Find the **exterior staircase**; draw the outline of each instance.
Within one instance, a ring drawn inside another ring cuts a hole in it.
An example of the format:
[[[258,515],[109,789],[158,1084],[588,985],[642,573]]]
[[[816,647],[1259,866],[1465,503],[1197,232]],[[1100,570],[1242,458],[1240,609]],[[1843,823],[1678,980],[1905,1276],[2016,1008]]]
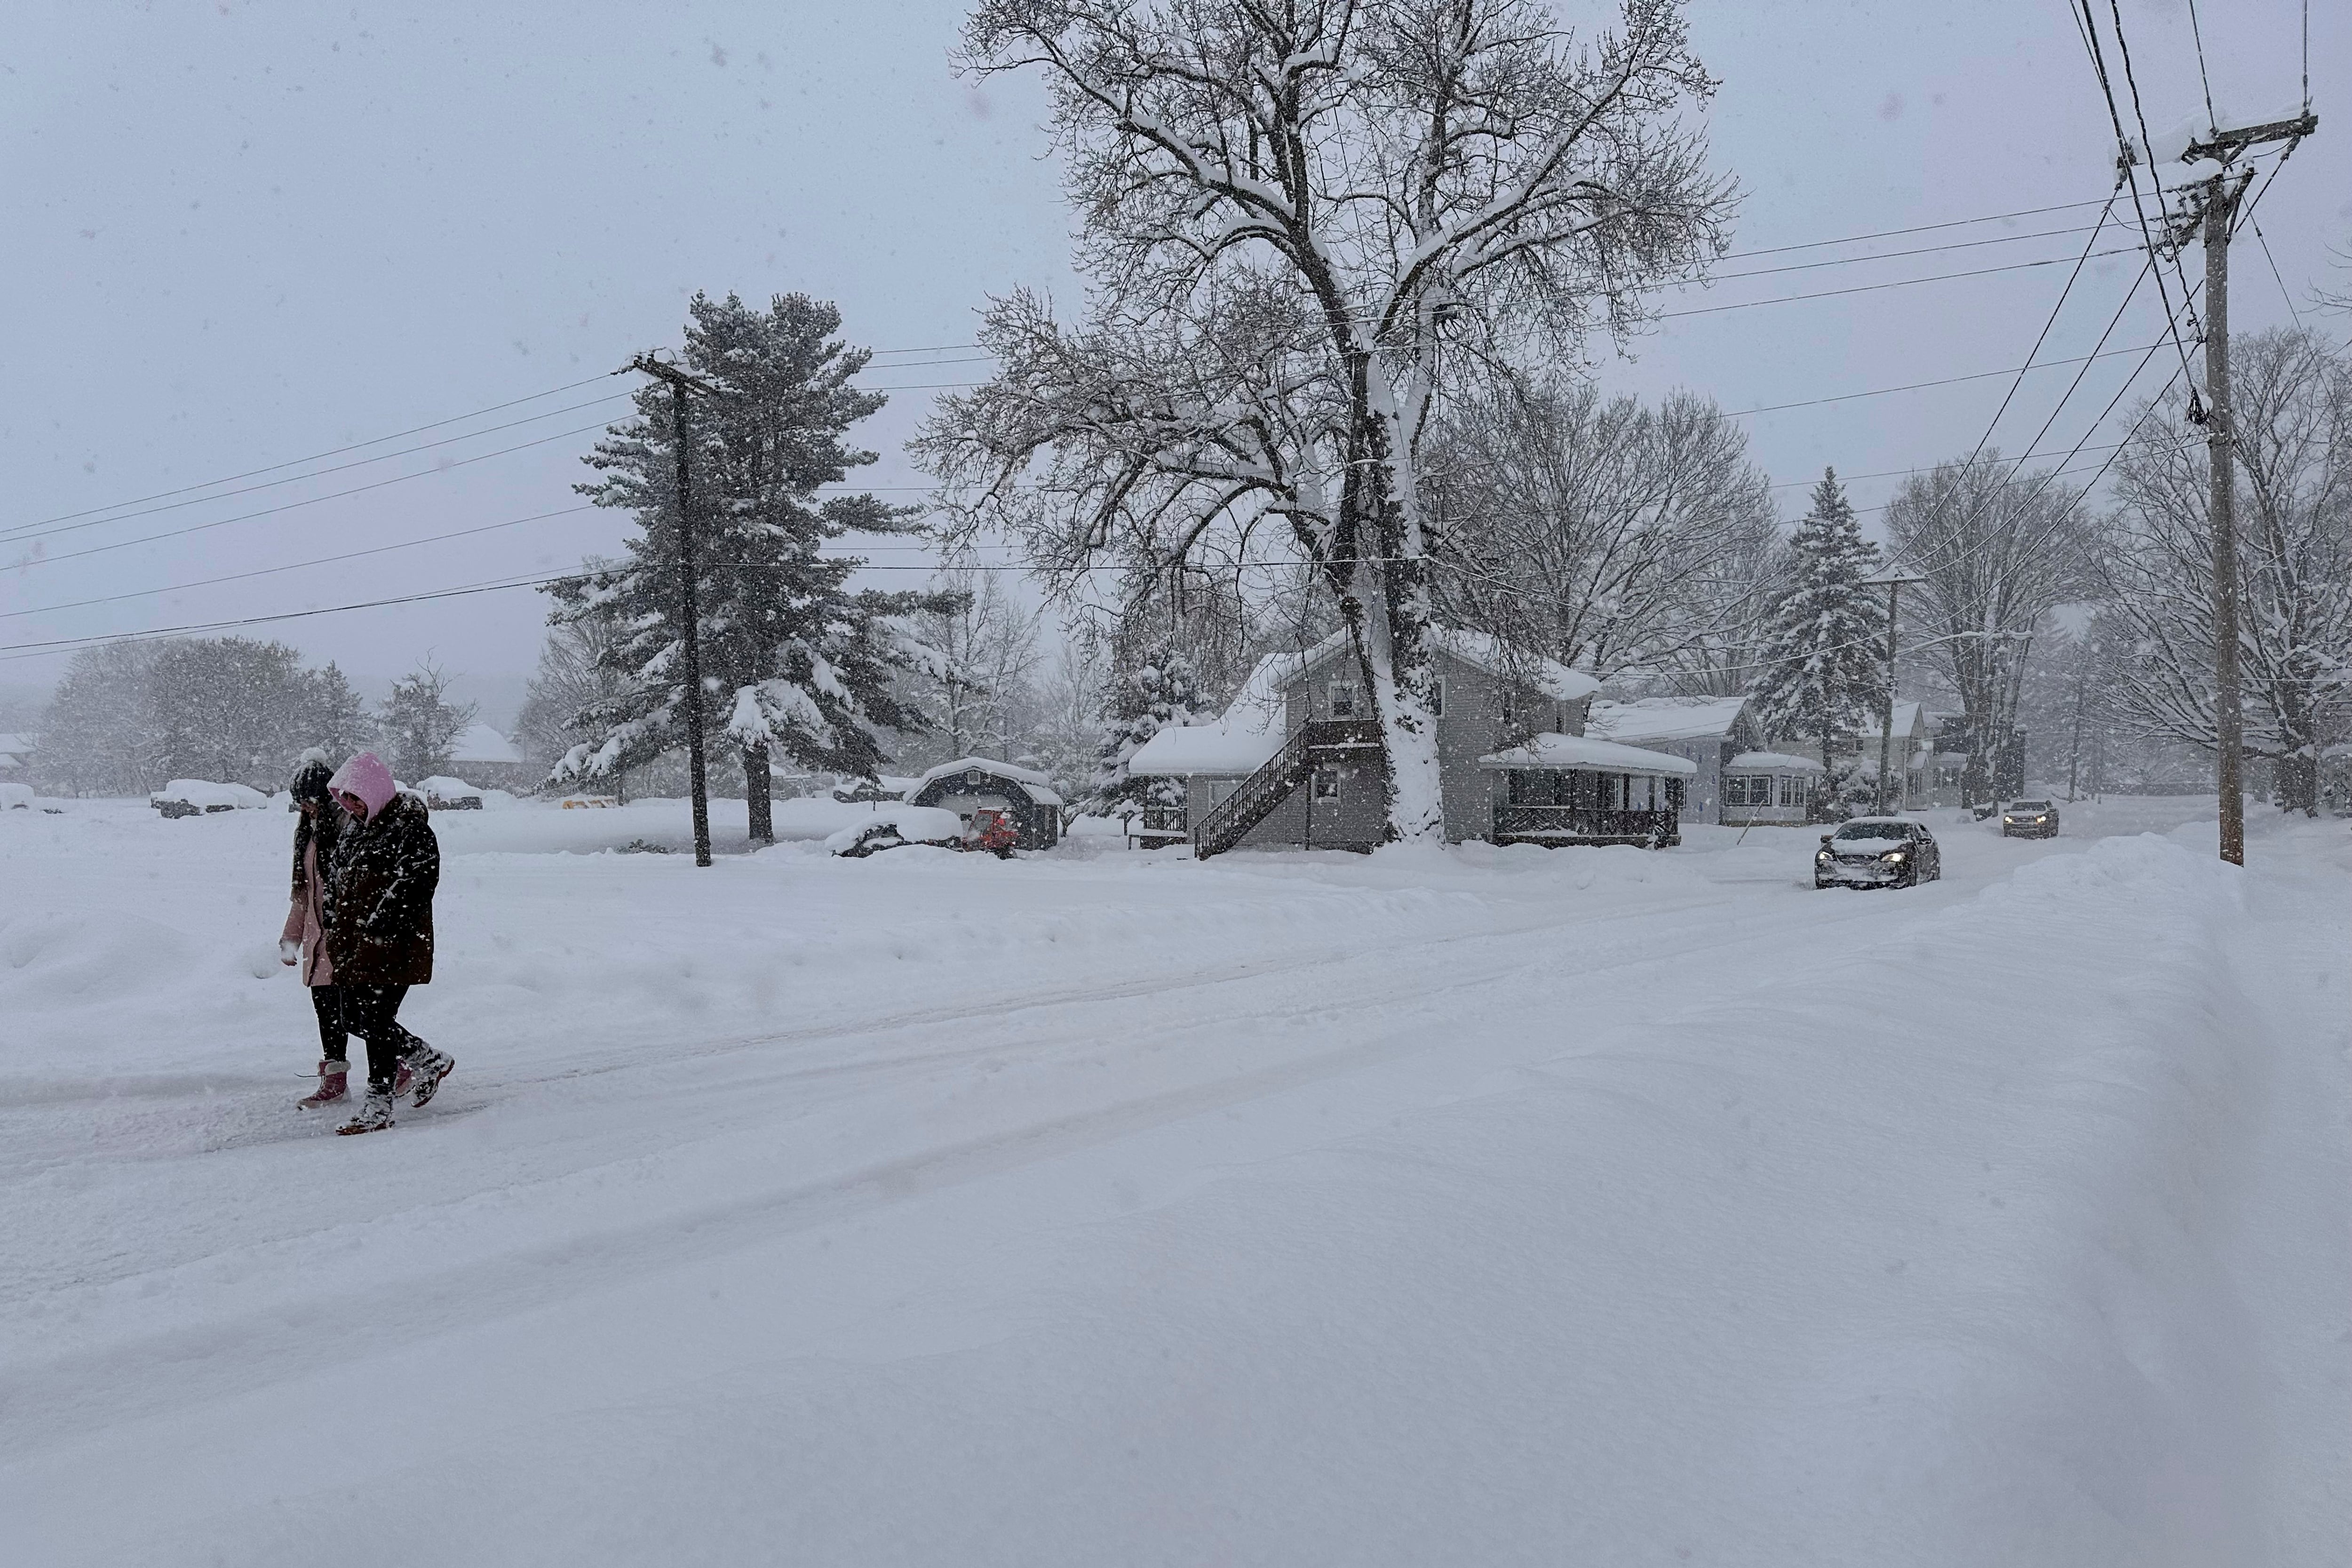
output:
[[[1382,742],[1379,723],[1371,719],[1312,721],[1291,732],[1281,750],[1238,785],[1234,794],[1202,816],[1192,827],[1196,858],[1203,859],[1234,847],[1309,777],[1313,771],[1338,753],[1381,748]]]

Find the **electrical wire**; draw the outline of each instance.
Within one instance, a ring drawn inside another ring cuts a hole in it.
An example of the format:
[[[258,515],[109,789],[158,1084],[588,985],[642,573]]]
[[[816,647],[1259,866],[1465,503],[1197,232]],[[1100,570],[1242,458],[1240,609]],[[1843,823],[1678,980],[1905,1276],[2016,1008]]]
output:
[[[2298,328],[2302,325],[2299,312],[2286,286],[2274,258],[2258,224],[2253,222],[2249,213],[2249,221],[2258,240],[2293,319]]]
[[[1714,313],[1766,305],[1804,301],[2058,265],[2067,264],[2070,259],[2062,256],[2050,258],[1817,292],[1658,313],[1657,319],[1664,320]],[[2137,247],[2124,247],[2104,251],[2087,251],[2074,261],[2075,268],[2096,257],[2126,254]]]
[[[2213,102],[2196,0],[2188,0],[2188,8],[2202,87],[2209,117],[2209,127],[2212,133],[2218,136],[2220,130],[2218,116]]]
[[[1965,219],[1946,221],[1824,240],[1726,253],[1722,259],[1739,259],[1916,234],[2076,209],[2102,205],[2100,197],[2087,200],[2025,209]]]

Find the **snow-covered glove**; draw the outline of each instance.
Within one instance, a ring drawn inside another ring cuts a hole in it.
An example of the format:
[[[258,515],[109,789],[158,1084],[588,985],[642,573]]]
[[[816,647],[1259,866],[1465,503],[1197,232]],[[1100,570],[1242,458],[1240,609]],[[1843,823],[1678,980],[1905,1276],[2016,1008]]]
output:
[[[289,940],[280,942],[278,945],[278,957],[283,965],[293,966],[299,963],[301,952],[300,943],[297,941]]]

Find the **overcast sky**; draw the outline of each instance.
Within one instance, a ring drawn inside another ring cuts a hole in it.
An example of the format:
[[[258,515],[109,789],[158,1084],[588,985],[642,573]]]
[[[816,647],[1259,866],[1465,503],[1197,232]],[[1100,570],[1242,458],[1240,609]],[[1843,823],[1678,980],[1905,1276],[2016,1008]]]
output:
[[[131,517],[71,516],[464,415],[608,372],[636,350],[677,342],[688,293],[803,291],[839,302],[849,337],[908,362],[957,360],[986,294],[1029,282],[1073,302],[1066,229],[1034,83],[959,81],[948,64],[962,7],[940,1],[422,5],[15,0],[0,48],[0,191],[7,237],[0,314],[0,416],[10,475],[0,520],[0,644],[16,645],[346,604],[570,566],[623,536],[618,517],[574,512],[457,540],[200,587],[179,586],[572,507],[579,461],[625,376],[325,461],[338,464],[518,419],[530,423],[293,485]],[[2114,141],[2082,41],[2061,0],[1934,5],[1699,0],[1691,12],[1699,52],[1724,84],[1710,116],[1715,161],[1745,186],[1737,252],[2104,198]],[[2064,281],[2062,266],[1669,319],[1601,367],[1606,384],[1646,395],[1688,386],[1737,411],[2017,366]],[[2313,6],[2310,54],[2320,126],[2258,210],[2284,290],[2250,234],[2233,251],[2232,321],[2243,331],[2286,320],[2286,297],[2338,339],[2347,318],[2311,316],[2310,290],[2348,282],[2328,252],[2352,249],[2352,125],[2330,111],[2352,62],[2352,6]],[[519,590],[253,627],[377,681],[431,652],[505,717],[542,636],[541,595]],[[1823,464],[1859,475],[1928,463],[1972,447],[2009,385],[1992,376],[1948,387],[1749,416],[1744,422],[1792,518]],[[2296,0],[2233,0],[2205,8],[2207,65],[2223,115],[2292,107],[2301,95]],[[1868,263],[1776,273],[1664,296],[1668,312],[2075,254],[2085,237],[2071,233]],[[2123,11],[2149,122],[2158,132],[2203,110],[2187,8],[2179,0],[2125,0]],[[866,379],[908,390],[864,430],[876,486],[919,486],[898,450],[936,384],[970,381],[984,365],[911,363]],[[2085,225],[2095,206],[1985,226],[1724,263],[1723,273]],[[2042,357],[2086,353],[2138,266],[2125,254],[2092,262]],[[1993,439],[2014,452],[2041,427],[2074,368],[2032,375]],[[2042,445],[2071,447],[2137,359],[2099,361]],[[106,547],[407,474],[423,477],[145,544]],[[2161,311],[2145,289],[2108,346],[2155,342]],[[0,685],[53,680],[64,658],[1,654]],[[1896,480],[1857,479],[1856,504],[1874,507]]]

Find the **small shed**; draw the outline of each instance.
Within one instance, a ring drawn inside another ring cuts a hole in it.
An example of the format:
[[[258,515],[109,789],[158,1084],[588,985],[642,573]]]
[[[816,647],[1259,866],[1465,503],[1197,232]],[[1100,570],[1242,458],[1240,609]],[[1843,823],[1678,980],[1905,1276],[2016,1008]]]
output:
[[[457,777],[478,789],[486,787],[520,792],[531,789],[539,781],[536,769],[528,763],[509,738],[490,725],[478,722],[466,727],[452,742],[450,764]]]
[[[908,805],[940,807],[953,811],[968,824],[978,810],[992,810],[1003,813],[1019,835],[1018,848],[1032,849],[1051,847],[1060,839],[1062,801],[1044,773],[987,758],[966,757],[932,767],[913,782],[905,797]]]
[[[1793,753],[1751,750],[1728,758],[1724,766],[1722,823],[1727,826],[1802,825],[1813,819],[1813,811],[1821,796],[1825,771],[1821,762]]]

